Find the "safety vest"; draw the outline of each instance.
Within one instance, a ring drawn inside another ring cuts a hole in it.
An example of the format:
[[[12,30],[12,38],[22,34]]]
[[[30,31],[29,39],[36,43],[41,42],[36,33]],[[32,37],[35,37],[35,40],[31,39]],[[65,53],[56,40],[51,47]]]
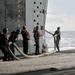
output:
[[[39,39],[40,35],[40,34],[38,30],[34,30],[34,37],[35,39]]]
[[[23,37],[24,40],[29,40],[30,39],[30,35],[28,31],[27,30],[23,30],[21,33]]]
[[[29,32],[27,32],[27,36],[28,40],[30,40],[30,36]]]

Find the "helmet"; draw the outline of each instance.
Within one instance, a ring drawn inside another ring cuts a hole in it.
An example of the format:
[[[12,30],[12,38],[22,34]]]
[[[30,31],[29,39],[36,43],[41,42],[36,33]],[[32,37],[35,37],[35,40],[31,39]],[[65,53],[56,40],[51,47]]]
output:
[[[38,25],[37,27],[36,25],[36,29],[39,29]]]
[[[17,28],[16,33],[19,34],[20,32],[19,28],[18,30]]]
[[[23,29],[26,29],[25,25],[24,27],[23,25]]]
[[[8,28],[4,28],[3,31],[3,33],[8,33]]]

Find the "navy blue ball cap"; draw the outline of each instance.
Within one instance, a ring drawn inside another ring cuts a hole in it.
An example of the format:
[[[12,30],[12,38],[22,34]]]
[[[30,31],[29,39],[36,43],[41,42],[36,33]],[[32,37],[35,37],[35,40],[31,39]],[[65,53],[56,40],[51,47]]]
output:
[[[57,29],[60,29],[60,27],[57,27]]]

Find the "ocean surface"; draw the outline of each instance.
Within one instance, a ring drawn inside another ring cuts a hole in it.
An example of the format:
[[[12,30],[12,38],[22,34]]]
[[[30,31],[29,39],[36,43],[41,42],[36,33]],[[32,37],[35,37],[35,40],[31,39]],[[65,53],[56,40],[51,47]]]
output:
[[[61,31],[61,38],[60,43],[60,47],[75,47],[75,31]],[[48,47],[54,47],[54,40],[53,36],[47,33],[45,33],[45,39]],[[54,33],[53,31],[52,33]]]

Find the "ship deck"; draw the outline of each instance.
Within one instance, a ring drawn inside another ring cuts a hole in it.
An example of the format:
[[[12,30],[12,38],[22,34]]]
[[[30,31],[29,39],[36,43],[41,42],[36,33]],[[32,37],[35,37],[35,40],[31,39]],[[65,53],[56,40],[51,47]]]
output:
[[[42,71],[43,70],[42,74],[43,72],[44,74],[44,69],[46,73],[47,70],[49,73],[53,73],[54,72],[49,70],[52,68],[54,69],[52,70],[57,70],[61,71],[59,70],[70,69],[75,69],[75,49],[70,49],[72,50],[66,50],[68,51],[64,50],[63,52],[63,50],[59,52],[52,53],[52,54],[47,56],[35,58],[28,59],[24,58],[26,59],[21,59],[18,61],[14,60],[16,61],[10,61],[2,62],[4,61],[0,60],[0,75],[2,74],[3,75],[3,74],[6,75],[14,74],[16,75],[19,74],[17,75],[21,74],[20,75],[24,74],[24,75],[33,71],[33,73],[37,71],[39,73],[38,71],[41,70]],[[29,74],[27,75],[32,75],[30,74]],[[51,74],[50,74],[48,75],[53,75]]]

